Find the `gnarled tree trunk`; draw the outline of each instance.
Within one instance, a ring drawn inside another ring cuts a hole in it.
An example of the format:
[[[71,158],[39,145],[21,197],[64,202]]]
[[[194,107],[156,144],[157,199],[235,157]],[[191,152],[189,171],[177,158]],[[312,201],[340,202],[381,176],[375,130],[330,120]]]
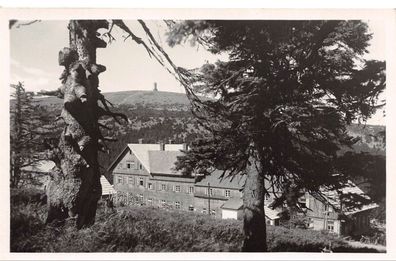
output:
[[[107,43],[96,36],[98,28],[107,28],[109,23],[105,20],[71,20],[69,24],[70,38],[70,47],[62,49],[59,54],[59,64],[66,67],[60,78],[63,85],[59,91],[64,98],[64,106],[61,115],[67,125],[61,135],[58,147],[53,153],[53,160],[57,163],[54,169],[47,189],[48,203],[48,212],[47,223],[56,219],[62,220],[68,217],[77,217],[77,229],[94,223],[97,206],[101,193],[100,174],[98,160],[99,141],[102,137],[99,129],[98,118],[103,115],[104,109],[98,106],[98,100],[104,101],[103,97],[98,89],[98,74],[105,71],[105,67],[96,63],[96,48],[105,48]]]
[[[266,235],[266,227],[264,207],[264,198],[265,194],[264,181],[264,177],[262,167],[258,161],[251,159],[250,164],[247,168],[247,177],[243,192],[244,216],[243,214],[244,232],[245,237],[242,249],[243,252],[267,252]]]

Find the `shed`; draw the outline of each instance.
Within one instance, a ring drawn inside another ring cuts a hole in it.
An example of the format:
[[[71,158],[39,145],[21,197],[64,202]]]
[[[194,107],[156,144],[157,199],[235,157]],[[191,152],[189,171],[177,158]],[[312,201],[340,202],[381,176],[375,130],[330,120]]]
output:
[[[221,210],[222,208],[222,218],[225,219],[242,219],[243,215],[243,200],[240,198],[231,198],[226,202],[222,205]],[[266,223],[270,225],[279,225],[280,214],[281,213],[276,210],[274,210],[266,206],[264,206],[265,213],[266,219]]]

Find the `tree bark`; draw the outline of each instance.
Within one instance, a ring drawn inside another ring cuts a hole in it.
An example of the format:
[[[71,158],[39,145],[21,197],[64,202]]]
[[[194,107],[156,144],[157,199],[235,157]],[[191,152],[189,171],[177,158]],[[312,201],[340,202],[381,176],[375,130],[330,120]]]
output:
[[[250,159],[250,164],[247,168],[247,177],[243,192],[244,215],[243,219],[244,225],[244,233],[245,237],[242,249],[243,252],[267,252],[266,233],[266,225],[264,207],[264,198],[265,194],[264,181],[264,177],[262,167],[258,161],[254,159]]]
[[[77,217],[77,229],[94,223],[98,201],[101,196],[100,174],[98,160],[99,140],[101,136],[98,123],[99,111],[98,100],[101,96],[98,86],[98,74],[105,71],[105,67],[96,63],[96,48],[106,47],[106,43],[97,37],[96,33],[99,28],[108,28],[108,22],[104,20],[71,20],[68,27],[70,32],[70,48],[63,48],[59,54],[59,64],[66,67],[61,77],[63,85],[61,89],[64,97],[64,106],[61,115],[67,125],[61,135],[57,154],[58,160],[53,160],[59,164],[54,168],[47,191],[48,201],[48,210],[47,223],[56,219],[62,220],[68,217]]]

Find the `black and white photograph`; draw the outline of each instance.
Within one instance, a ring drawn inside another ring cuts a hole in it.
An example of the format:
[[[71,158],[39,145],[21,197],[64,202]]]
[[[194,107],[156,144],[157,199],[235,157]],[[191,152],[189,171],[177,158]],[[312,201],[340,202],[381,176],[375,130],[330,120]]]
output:
[[[324,257],[340,253],[373,254],[376,259],[393,250],[389,245],[389,196],[386,149],[389,93],[387,86],[390,28],[395,29],[395,12],[390,9],[357,11],[313,10],[291,15],[263,10],[240,11],[240,17],[226,10],[213,11],[209,16],[203,9],[193,16],[194,10],[169,11],[150,16],[150,10],[140,12],[123,10],[119,16],[101,11],[94,15],[83,15],[90,10],[69,10],[56,18],[60,10],[10,12],[6,17],[8,38],[7,86],[3,86],[8,113],[4,111],[9,139],[3,171],[3,187],[9,192],[7,221],[9,232],[3,239],[9,242],[9,254],[32,253],[127,253],[132,255],[140,253],[213,252],[259,253],[265,257],[265,252],[319,254]]]

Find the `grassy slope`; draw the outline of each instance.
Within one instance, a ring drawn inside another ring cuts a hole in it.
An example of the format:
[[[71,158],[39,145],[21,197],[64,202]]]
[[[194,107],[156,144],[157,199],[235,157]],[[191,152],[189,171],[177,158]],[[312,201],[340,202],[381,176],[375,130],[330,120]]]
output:
[[[119,208],[114,212],[105,213],[104,208],[99,208],[96,222],[92,227],[80,230],[74,229],[74,220],[67,220],[65,224],[56,226],[52,224],[47,226],[44,223],[46,212],[40,193],[32,191],[15,191],[11,192],[11,252],[161,252],[204,252],[239,251],[243,241],[242,222],[235,220],[220,220],[211,218],[205,215],[186,212],[168,211],[146,207],[139,207]],[[268,245],[269,251],[318,252],[331,242],[334,252],[377,252],[372,249],[351,247],[341,240],[330,235],[315,231],[296,229],[291,230],[281,227],[268,226]]]

